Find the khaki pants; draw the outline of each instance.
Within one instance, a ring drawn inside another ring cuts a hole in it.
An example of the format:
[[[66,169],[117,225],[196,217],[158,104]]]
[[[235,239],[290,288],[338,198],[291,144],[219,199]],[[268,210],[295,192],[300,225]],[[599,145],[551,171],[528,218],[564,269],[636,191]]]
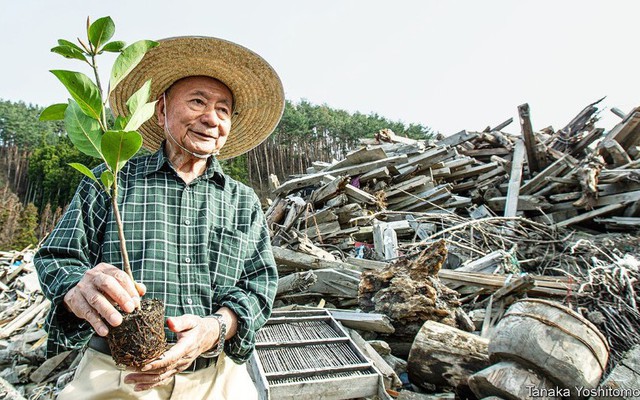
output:
[[[125,376],[131,372],[118,369],[111,357],[88,348],[79,364],[73,380],[63,390],[58,396],[58,400],[126,400],[133,399],[156,400],[196,400],[205,399],[228,400],[240,400],[257,399],[257,392],[254,384],[247,371],[246,364],[238,365],[223,354],[218,359],[216,365],[191,373],[176,374],[167,384],[145,391],[135,392],[132,385],[123,383]]]

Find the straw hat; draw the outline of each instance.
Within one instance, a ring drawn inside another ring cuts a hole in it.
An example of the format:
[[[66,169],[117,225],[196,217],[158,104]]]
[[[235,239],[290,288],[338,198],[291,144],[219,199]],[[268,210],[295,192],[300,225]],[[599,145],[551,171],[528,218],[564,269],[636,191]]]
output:
[[[116,115],[129,114],[125,101],[149,79],[152,79],[151,92],[151,100],[155,100],[177,80],[190,76],[209,76],[219,80],[229,87],[234,97],[234,110],[237,114],[232,119],[232,125],[228,140],[221,150],[218,159],[232,158],[248,151],[263,142],[275,129],[284,111],[284,93],[282,84],[277,74],[265,60],[255,53],[235,43],[212,37],[195,37],[191,36],[170,38],[159,40],[160,45],[150,50],[128,76],[117,85],[110,97],[110,106]],[[143,146],[152,151],[157,150],[165,137],[164,131],[157,123],[157,118],[153,117],[138,128],[143,137]]]

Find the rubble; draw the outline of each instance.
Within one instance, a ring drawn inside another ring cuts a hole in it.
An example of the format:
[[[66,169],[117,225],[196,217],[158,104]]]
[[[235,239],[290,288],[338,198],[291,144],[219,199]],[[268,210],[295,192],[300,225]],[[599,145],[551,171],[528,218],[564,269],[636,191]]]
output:
[[[620,362],[630,348],[640,345],[638,301],[640,246],[640,106],[621,118],[621,122],[608,132],[596,127],[599,101],[587,106],[559,131],[549,127],[535,132],[531,123],[531,111],[526,104],[519,107],[520,136],[504,132],[513,119],[478,132],[466,131],[429,141],[415,141],[385,129],[341,160],[315,163],[305,172],[279,184],[275,178],[271,202],[266,213],[280,278],[275,305],[276,310],[306,310],[324,308],[348,333],[350,338],[382,373],[386,393],[399,399],[473,397],[472,388],[484,396],[500,394],[510,398],[527,398],[520,387],[501,384],[507,374],[514,382],[535,381],[540,389],[550,389],[549,378],[509,360],[496,360],[488,370],[487,346],[511,305],[524,298],[560,301],[598,329],[612,349],[602,374],[612,382],[628,372]],[[31,262],[32,249],[21,252],[0,252],[0,385],[5,392],[32,399],[52,399],[72,376],[80,352],[71,352],[45,361],[43,321],[49,306],[39,290]],[[445,383],[429,377],[428,369],[454,371]],[[450,339],[444,347],[426,338],[437,330]],[[433,356],[446,353],[445,362]]]
[[[375,139],[362,140],[363,147],[332,163],[316,162],[304,174],[296,175],[274,188],[272,201],[266,213],[281,278],[288,282],[329,267],[323,288],[309,286],[277,298],[277,307],[314,306],[388,316],[394,332],[359,331],[367,339],[384,340],[391,346],[392,356],[407,359],[410,351],[414,351],[418,329],[425,323],[443,322],[452,329],[474,330],[479,339],[489,340],[511,304],[524,297],[562,302],[600,329],[611,348],[610,360],[603,365],[603,373],[617,365],[626,350],[640,343],[637,303],[638,279],[637,258],[640,253],[638,234],[640,226],[640,131],[640,107],[621,117],[622,121],[608,133],[596,126],[599,100],[585,108],[558,132],[550,127],[534,132],[531,123],[531,111],[526,103],[519,107],[521,136],[503,132],[512,119],[478,133],[467,131],[426,142],[403,138],[388,130],[379,131]],[[495,383],[496,377],[511,370],[514,379],[528,379],[524,369],[506,362],[483,375],[477,375],[472,385],[485,388]],[[488,366],[476,361],[457,385],[448,385],[448,389],[469,395],[468,377]],[[408,362],[409,378],[436,348],[424,349],[420,361]],[[356,298],[344,288],[355,276],[360,281]],[[431,272],[412,280],[411,271],[417,267]],[[409,388],[419,392],[426,388],[412,381]],[[549,379],[532,375],[545,389]],[[450,351],[471,354],[459,346]],[[433,389],[442,390],[446,385],[433,383]],[[461,361],[453,369],[469,364]],[[433,251],[437,245],[445,251]],[[402,380],[404,371],[396,371]],[[340,273],[350,276],[342,280]]]

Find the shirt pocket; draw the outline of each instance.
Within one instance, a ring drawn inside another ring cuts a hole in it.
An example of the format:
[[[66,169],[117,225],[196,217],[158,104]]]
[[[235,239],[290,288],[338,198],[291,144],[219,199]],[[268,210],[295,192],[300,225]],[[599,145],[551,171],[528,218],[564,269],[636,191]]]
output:
[[[239,231],[217,226],[212,228],[209,239],[209,269],[211,277],[211,282],[213,286],[234,286],[242,274],[249,240],[247,234]]]

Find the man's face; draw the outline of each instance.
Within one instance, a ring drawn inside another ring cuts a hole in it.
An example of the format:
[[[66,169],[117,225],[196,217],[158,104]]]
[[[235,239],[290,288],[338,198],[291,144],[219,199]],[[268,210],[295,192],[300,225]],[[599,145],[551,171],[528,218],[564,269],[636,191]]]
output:
[[[231,91],[222,82],[209,77],[198,76],[185,78],[174,83],[166,93],[166,97],[160,97],[156,109],[159,125],[165,129],[165,114],[166,113],[169,132],[165,131],[167,135],[172,135],[175,140],[187,149],[198,154],[207,154],[216,153],[225,145],[231,126],[231,121],[233,97]],[[167,140],[168,146],[174,146],[173,141]]]

